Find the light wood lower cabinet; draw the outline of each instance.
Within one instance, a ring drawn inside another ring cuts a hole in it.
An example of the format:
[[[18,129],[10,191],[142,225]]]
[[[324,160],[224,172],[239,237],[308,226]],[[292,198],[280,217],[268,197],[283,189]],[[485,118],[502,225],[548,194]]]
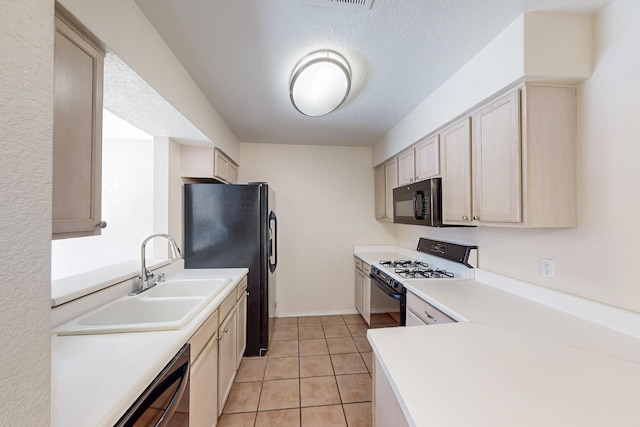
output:
[[[236,356],[238,369],[240,365],[246,348],[246,336],[247,302],[247,285],[245,279],[244,283],[244,287],[242,287],[242,282],[239,288],[237,308],[238,307],[237,353]]]
[[[218,310],[216,310],[190,338],[191,354],[189,418],[190,427],[211,427],[216,425],[218,416],[217,397],[218,371]]]
[[[238,368],[242,359],[246,345],[246,298],[247,280],[245,276],[238,286],[222,303],[219,308],[221,321],[218,331],[219,346],[218,365],[218,413],[221,414],[231,389]]]
[[[218,418],[221,414],[237,372],[246,346],[246,297],[247,281],[246,276],[190,339],[191,354],[189,422],[191,427],[212,427],[216,426]]]
[[[233,384],[237,368],[237,310],[237,306],[234,306],[221,325],[218,332],[219,336],[219,347],[218,368],[219,372],[218,381],[218,413],[221,414]]]
[[[211,338],[191,367],[190,376],[190,399],[189,422],[191,427],[212,427],[217,424],[218,412],[217,392],[218,372],[218,367],[217,363],[218,355],[218,342],[217,335]]]
[[[370,271],[370,266],[355,256],[355,303],[356,309],[367,323],[370,324],[370,316],[371,280],[369,277]]]
[[[409,425],[398,401],[394,393],[390,383],[384,372],[380,367],[377,357],[374,357],[373,390],[373,427],[408,427]]]

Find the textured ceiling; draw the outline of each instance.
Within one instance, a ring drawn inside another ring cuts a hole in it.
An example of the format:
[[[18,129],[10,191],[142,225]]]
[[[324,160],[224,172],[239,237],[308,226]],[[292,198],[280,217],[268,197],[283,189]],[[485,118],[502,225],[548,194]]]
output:
[[[593,13],[612,0],[374,0],[372,9],[345,9],[304,4],[294,0],[135,0],[241,142],[337,145],[371,145],[404,117],[519,15],[525,11],[562,11],[580,13]],[[327,47],[341,52],[351,64],[353,77],[352,91],[344,105],[327,116],[312,118],[301,115],[290,104],[288,89],[290,74],[297,61],[308,52]]]

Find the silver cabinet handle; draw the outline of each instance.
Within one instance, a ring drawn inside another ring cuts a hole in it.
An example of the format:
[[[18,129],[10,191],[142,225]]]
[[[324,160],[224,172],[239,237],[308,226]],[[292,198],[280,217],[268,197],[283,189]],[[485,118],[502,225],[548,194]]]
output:
[[[225,327],[224,332],[224,333],[228,333],[228,327]]]
[[[221,333],[220,336],[219,334],[217,338],[219,342],[220,341],[223,339],[223,335]]]
[[[477,221],[481,219],[480,218],[479,216],[473,216],[473,220]]]
[[[431,315],[425,310],[424,312],[427,317],[431,320],[435,322],[437,322],[437,318]]]
[[[107,226],[107,222],[105,221],[101,221],[97,223],[96,223],[95,227],[98,228],[105,229]]]
[[[468,219],[469,218],[465,215],[463,215],[462,218],[462,220],[467,221]]]

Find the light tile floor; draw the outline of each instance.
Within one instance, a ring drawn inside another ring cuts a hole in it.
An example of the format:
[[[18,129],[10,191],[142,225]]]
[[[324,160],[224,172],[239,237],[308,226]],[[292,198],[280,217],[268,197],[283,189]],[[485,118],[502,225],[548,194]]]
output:
[[[240,426],[245,427],[275,426],[282,427],[344,426],[355,427],[371,427],[372,371],[372,350],[365,335],[369,328],[360,315],[329,316],[289,318],[276,319],[271,347],[266,357],[244,358],[218,424],[221,427]],[[386,314],[373,314],[371,327],[397,326],[393,318]]]

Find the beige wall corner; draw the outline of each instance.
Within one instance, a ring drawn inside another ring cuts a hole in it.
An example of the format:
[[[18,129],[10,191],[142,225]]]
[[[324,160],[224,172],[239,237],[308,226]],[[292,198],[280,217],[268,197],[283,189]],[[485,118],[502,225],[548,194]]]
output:
[[[549,13],[527,13],[524,17],[524,50],[525,74],[539,80],[580,81],[590,77],[592,73],[592,17],[588,15],[580,15]]]

